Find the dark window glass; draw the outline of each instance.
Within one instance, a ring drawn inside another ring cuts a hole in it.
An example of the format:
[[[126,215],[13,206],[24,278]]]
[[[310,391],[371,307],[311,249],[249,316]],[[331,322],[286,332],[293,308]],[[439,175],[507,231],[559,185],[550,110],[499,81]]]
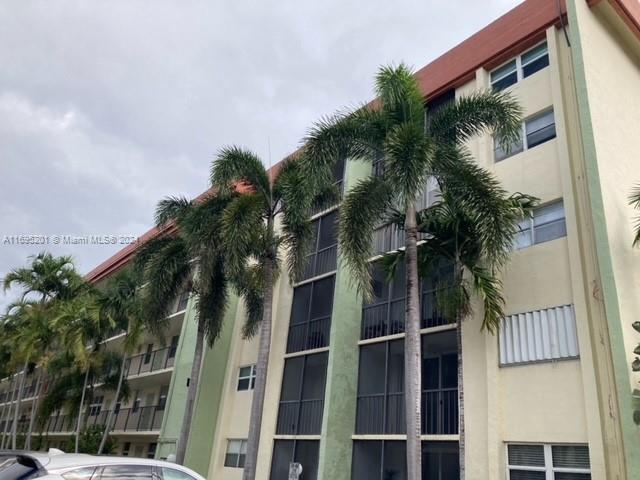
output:
[[[459,478],[458,444],[455,442],[440,442],[426,441],[422,443],[422,478],[438,480],[455,480]]]
[[[169,387],[170,386],[166,385],[161,387],[158,403],[158,409],[159,411],[164,410],[166,404]]]
[[[301,440],[296,441],[295,450],[294,461],[301,464],[303,468],[303,471],[300,477],[300,480],[315,480],[317,477],[319,446],[319,441]]]
[[[549,60],[546,42],[535,47],[522,55],[521,60],[523,79],[546,67],[549,65]]]
[[[397,340],[389,343],[388,378],[387,386],[388,385],[387,391],[390,393],[404,392],[404,340]]]
[[[386,369],[386,342],[364,345],[360,349],[360,368],[358,382],[358,395],[384,394],[385,390],[385,378],[384,373]]]
[[[387,275],[383,268],[381,262],[377,262],[372,265],[371,271],[373,295],[372,299],[365,304],[371,305],[386,301],[389,296],[389,290],[387,282]]]
[[[354,441],[353,448],[352,480],[380,480],[382,468],[382,441]]]
[[[168,358],[174,358],[176,354],[179,339],[179,335],[176,335],[172,337],[170,347],[168,354]]]
[[[294,446],[294,440],[276,440],[274,443],[270,480],[275,480],[288,479],[289,465],[293,460]]]
[[[315,399],[323,399],[324,395],[326,369],[327,365],[327,353],[323,354],[307,355],[304,373],[302,393],[302,400]]]
[[[547,478],[545,471],[534,471],[514,470],[510,470],[509,475],[509,480],[544,480]]]
[[[94,473],[97,467],[87,467],[85,468],[81,468],[74,470],[66,472],[61,475],[65,480],[90,480]]]
[[[281,401],[299,400],[300,396],[300,389],[303,369],[304,367],[304,356],[287,358],[285,362],[281,395]]]
[[[296,324],[306,322],[308,319],[311,296],[312,282],[294,289],[292,313],[291,318],[291,324]]]
[[[153,344],[151,343],[147,345],[147,347],[143,362],[145,365],[149,363],[151,359],[153,348]]]
[[[516,60],[514,60],[495,70],[491,74],[491,86],[496,91],[505,89],[518,82]]]
[[[527,141],[527,148],[529,149],[541,144],[556,137],[555,121],[553,109],[530,118],[525,123],[525,129]]]
[[[331,314],[333,304],[334,282],[334,277],[330,277],[319,281],[314,282],[310,318],[313,319],[321,318],[330,316]]]
[[[406,443],[403,441],[384,441],[384,454],[383,479],[404,480],[407,478],[406,465]]]
[[[109,466],[105,466],[102,471],[100,477],[102,479],[134,480],[147,479],[152,480],[153,478],[151,466],[143,465],[111,465]]]
[[[334,245],[337,243],[336,235],[337,217],[337,212],[333,212],[320,218],[320,224],[318,244],[318,251]]]

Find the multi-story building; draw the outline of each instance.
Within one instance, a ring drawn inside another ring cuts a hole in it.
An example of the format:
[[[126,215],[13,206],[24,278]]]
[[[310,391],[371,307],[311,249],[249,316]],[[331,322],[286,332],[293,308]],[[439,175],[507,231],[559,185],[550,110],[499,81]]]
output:
[[[477,162],[495,174],[509,192],[526,192],[540,198],[541,206],[523,223],[509,264],[503,276],[507,314],[496,336],[480,331],[479,312],[459,326],[438,311],[435,298],[440,281],[450,275],[446,265],[434,276],[421,280],[423,375],[422,453],[424,479],[452,479],[458,477],[458,426],[456,328],[463,328],[463,344],[467,479],[640,479],[640,428],[634,423],[632,389],[638,380],[630,366],[639,337],[630,325],[637,319],[640,254],[631,247],[633,212],[626,197],[640,177],[640,135],[640,3],[630,0],[528,0],[415,73],[431,109],[472,92],[491,88],[510,91],[523,107],[522,140],[505,153],[488,134],[467,142]],[[293,285],[281,274],[274,292],[273,334],[256,478],[276,480],[286,478],[290,461],[302,463],[304,480],[381,480],[406,478],[403,387],[404,288],[401,274],[389,283],[372,258],[375,296],[363,304],[339,259],[335,222],[339,204],[313,214],[317,240],[303,279]],[[244,461],[258,341],[242,339],[243,302],[231,299],[221,337],[205,355],[186,464],[211,479],[240,480]],[[165,411],[159,424],[138,417],[135,423],[150,427],[144,432],[115,431],[120,447],[136,454],[152,452],[163,458],[173,452],[182,417],[195,328],[187,313],[176,313],[175,360],[168,362],[170,349],[158,354],[162,368],[149,367],[155,348],[151,339],[131,362],[130,383],[141,392],[121,410],[150,407],[155,413],[162,404]],[[378,172],[376,164],[347,159],[334,174],[346,192],[360,179]],[[125,264],[135,252],[129,248],[103,264],[88,276],[98,282]],[[402,246],[402,238],[394,230],[382,229],[375,234],[375,252],[382,253]],[[424,207],[437,200],[437,186],[428,184],[420,201]],[[115,408],[106,399],[101,408]]]

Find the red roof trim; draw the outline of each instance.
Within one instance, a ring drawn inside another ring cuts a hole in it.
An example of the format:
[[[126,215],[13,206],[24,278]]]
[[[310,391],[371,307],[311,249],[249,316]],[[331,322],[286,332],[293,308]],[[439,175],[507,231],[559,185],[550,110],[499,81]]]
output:
[[[557,0],[527,0],[418,71],[416,76],[426,98],[430,98],[451,88],[457,87],[473,78],[478,68],[487,66],[491,68],[543,38],[545,30],[550,26],[559,23],[561,18],[566,12],[564,0],[560,0],[562,11],[558,12]],[[144,234],[136,244],[129,245],[96,267],[85,276],[89,281],[97,282],[126,265],[133,257],[139,246],[160,234],[169,233],[169,230],[160,230],[153,228]],[[281,167],[280,162],[269,169],[273,173]],[[207,191],[198,198],[211,192]]]

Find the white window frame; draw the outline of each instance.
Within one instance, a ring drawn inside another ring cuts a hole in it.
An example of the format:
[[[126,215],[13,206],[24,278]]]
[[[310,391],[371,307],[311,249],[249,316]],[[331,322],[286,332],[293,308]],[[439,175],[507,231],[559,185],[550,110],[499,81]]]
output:
[[[524,51],[513,58],[513,57],[494,68],[489,71],[489,79],[490,87],[492,88],[494,83],[495,83],[505,77],[504,76],[497,80],[491,81],[491,74],[515,60],[516,64],[516,75],[517,79],[515,84],[521,82],[524,78],[523,71],[522,56],[538,47],[543,44],[547,43],[546,38],[545,39],[532,46]],[[542,57],[542,55],[540,55],[529,61],[525,66]],[[546,55],[549,55],[549,48],[547,44]],[[505,88],[509,88],[514,85],[511,85]]]
[[[511,470],[543,472],[545,473],[545,480],[555,480],[555,473],[578,473],[591,475],[591,469],[571,468],[554,467],[553,464],[552,448],[555,446],[565,446],[561,444],[542,444],[518,442],[510,442],[506,444],[505,453],[505,459],[507,475],[507,480],[511,479]],[[519,445],[524,445],[528,446],[535,445],[543,446],[545,467],[531,466],[510,465],[508,453],[509,446],[516,446]],[[573,444],[576,446],[588,446],[584,444]]]
[[[223,466],[227,468],[245,468],[239,465],[240,461],[240,456],[243,455],[245,456],[245,463],[246,461],[246,457],[247,439],[227,439],[227,444],[225,452],[225,457],[223,462]],[[235,465],[226,465],[226,457],[230,454],[237,455],[237,460]],[[231,444],[239,441],[239,446],[238,453],[230,453],[230,448]]]
[[[564,199],[562,198],[535,207],[529,216],[523,219],[521,223],[527,223],[526,229],[520,229],[518,233],[522,233],[526,232],[529,234],[530,242],[528,245],[522,246],[518,246],[515,242],[515,237],[514,240],[513,250],[521,250],[535,246],[545,242],[536,242],[535,232],[535,228],[541,224],[535,224],[535,216],[536,210],[552,205],[561,203],[564,216],[562,217],[565,221],[565,230],[566,228],[566,211],[564,207]],[[559,238],[565,238],[563,237],[559,237],[553,240],[557,240]]]
[[[100,414],[101,413],[104,402],[104,395],[97,395],[92,399],[92,403],[89,406],[89,416],[96,416]]]
[[[236,387],[236,391],[250,391],[254,389],[255,385],[255,381],[257,372],[257,368],[256,364],[251,364],[249,365],[243,365],[238,368],[238,377]],[[240,389],[239,384],[241,380],[246,380],[249,379],[249,385],[247,389]],[[251,368],[250,372],[248,376],[240,376],[243,368]]]
[[[553,125],[557,126],[554,106],[552,105],[529,116],[521,122],[520,129],[521,129],[520,136],[522,146],[521,150],[509,152],[506,156],[500,159],[496,159],[496,144],[497,138],[493,136],[493,157],[494,163],[499,163],[520,153],[530,150],[527,139],[527,132],[526,128],[527,122],[534,118],[539,117],[547,113],[551,112],[554,120]],[[553,139],[552,138],[530,148],[535,148]],[[555,138],[557,137],[557,129]]]

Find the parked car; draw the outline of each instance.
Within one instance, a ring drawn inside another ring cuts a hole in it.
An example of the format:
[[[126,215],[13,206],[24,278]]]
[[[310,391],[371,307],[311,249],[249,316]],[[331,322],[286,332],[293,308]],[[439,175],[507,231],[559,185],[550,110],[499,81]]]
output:
[[[0,480],[28,480],[32,479],[45,480],[193,480],[207,480],[188,468],[172,463],[158,460],[129,457],[99,456],[80,454],[67,454],[58,450],[52,449],[47,452],[0,452]]]

